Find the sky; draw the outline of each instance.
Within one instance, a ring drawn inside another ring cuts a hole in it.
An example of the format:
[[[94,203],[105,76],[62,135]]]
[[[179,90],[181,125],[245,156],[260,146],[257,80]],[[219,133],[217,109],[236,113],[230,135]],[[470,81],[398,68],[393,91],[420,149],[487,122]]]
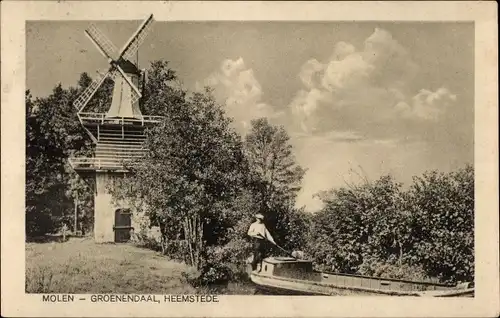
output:
[[[252,119],[265,116],[271,123],[285,126],[298,163],[307,169],[296,204],[312,212],[322,207],[320,200],[314,196],[318,192],[360,181],[359,174],[370,180],[389,174],[406,186],[417,176],[428,170],[451,171],[474,162],[474,27],[472,23],[368,22],[156,22],[139,51],[139,66],[145,69],[152,60],[166,59],[186,88],[193,91],[209,85],[215,88],[215,96],[226,108],[238,132],[245,134]],[[87,72],[92,76],[107,69],[108,63],[83,33],[90,21],[27,22],[27,86],[34,96],[48,96],[55,85],[75,86],[81,72]],[[136,29],[140,21],[99,21],[94,23],[119,49]]]

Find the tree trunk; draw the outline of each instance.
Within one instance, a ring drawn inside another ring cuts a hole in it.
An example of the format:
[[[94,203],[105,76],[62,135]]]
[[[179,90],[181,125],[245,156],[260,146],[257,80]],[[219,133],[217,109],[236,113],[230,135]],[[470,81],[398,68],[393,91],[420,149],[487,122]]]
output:
[[[196,223],[195,225],[197,230],[197,252],[198,262],[198,266],[201,265],[201,254],[203,250],[203,224],[201,216],[197,216]]]
[[[399,266],[402,266],[403,252],[403,248],[401,243],[399,242],[398,241],[399,245]]]
[[[191,238],[191,232],[189,224],[189,217],[186,217],[184,221],[184,227],[185,239],[187,242],[188,247],[189,251],[189,258],[192,266],[196,266],[195,265],[194,255],[191,243],[192,239]]]
[[[73,233],[75,236],[77,231],[78,211],[78,195],[77,195],[74,201],[74,220]]]
[[[162,254],[163,256],[166,252],[167,237],[166,232],[165,224],[162,222],[161,222],[159,218],[157,218],[157,222],[160,229],[161,239],[160,237],[161,243],[160,241]]]
[[[198,256],[199,251],[197,249],[197,243],[196,226],[195,228],[196,220],[196,216],[197,215],[193,216],[189,219],[190,237],[190,244],[192,248],[193,252],[194,264],[193,264],[198,270],[199,264],[199,254]]]
[[[190,217],[186,217],[184,221],[184,231],[186,240],[188,244],[189,252],[189,258],[191,262],[191,265],[199,269],[201,265],[201,254],[203,250],[203,225],[202,218],[196,214]]]

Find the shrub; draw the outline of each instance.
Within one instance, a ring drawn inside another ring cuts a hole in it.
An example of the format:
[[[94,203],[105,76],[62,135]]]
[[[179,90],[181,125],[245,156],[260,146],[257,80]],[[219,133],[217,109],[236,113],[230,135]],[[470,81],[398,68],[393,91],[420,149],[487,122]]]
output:
[[[452,283],[462,281],[473,281],[474,277],[474,170],[470,165],[450,173],[439,173],[435,171],[426,173],[422,177],[416,178],[410,190],[410,204],[412,211],[416,218],[422,240],[415,245],[415,258],[424,268],[429,275],[438,277],[441,281]]]
[[[385,261],[380,261],[373,257],[366,257],[364,261],[360,266],[358,270],[359,274],[369,276],[389,278],[396,279],[403,279],[417,281],[432,281],[432,279],[427,275],[425,271],[422,267],[417,265],[413,266],[406,264],[398,264],[395,258]]]
[[[416,177],[409,190],[403,191],[400,185],[387,176],[363,185],[333,190],[322,196],[325,207],[313,216],[308,249],[319,267],[324,270],[411,279],[423,279],[433,277],[444,283],[454,283],[474,280],[474,172],[471,166],[450,173],[428,172],[421,177]]]
[[[163,241],[158,227],[154,227],[148,228],[139,229],[139,231],[134,231],[134,232],[131,238],[132,243],[138,246],[148,248],[157,251],[164,251]]]
[[[165,247],[164,254],[168,256],[173,259],[187,263],[189,262],[189,249],[188,242],[185,240],[167,240],[165,243]]]

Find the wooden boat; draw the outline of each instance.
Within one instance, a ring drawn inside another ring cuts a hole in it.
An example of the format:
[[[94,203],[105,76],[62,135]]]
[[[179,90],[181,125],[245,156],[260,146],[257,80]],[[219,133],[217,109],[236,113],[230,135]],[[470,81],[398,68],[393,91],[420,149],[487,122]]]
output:
[[[312,260],[299,260],[288,257],[269,257],[264,259],[260,272],[252,271],[250,266],[248,270],[250,278],[260,292],[276,294],[317,295],[382,295],[405,296],[450,297],[473,297],[474,291],[470,283],[455,285],[450,285],[394,279],[335,273],[320,272],[313,270]]]

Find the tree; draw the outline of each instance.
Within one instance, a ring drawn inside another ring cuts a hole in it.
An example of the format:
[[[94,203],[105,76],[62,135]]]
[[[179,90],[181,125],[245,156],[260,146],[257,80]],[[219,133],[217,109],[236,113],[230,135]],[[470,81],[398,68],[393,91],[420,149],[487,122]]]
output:
[[[296,163],[292,151],[292,147],[289,143],[290,139],[287,133],[283,127],[272,126],[265,117],[251,121],[251,129],[245,140],[245,154],[248,159],[254,175],[254,180],[255,186],[261,197],[262,203],[268,207],[272,206],[273,200],[278,198],[287,201],[293,201],[297,193],[300,189],[300,183],[306,171]]]
[[[114,84],[113,80],[108,77],[104,81],[95,93],[92,98],[85,107],[83,111],[87,112],[104,113],[110,108],[112,100]],[[81,74],[81,75],[77,84],[78,89],[78,93],[76,97],[82,92],[91,84],[93,79],[85,72]]]
[[[247,137],[244,149],[240,136],[230,127],[231,121],[225,114],[222,106],[215,102],[210,89],[190,95],[176,85],[175,73],[169,70],[167,62],[154,62],[148,74],[145,98],[142,105],[144,112],[165,116],[163,122],[147,130],[145,146],[148,150],[144,158],[130,166],[131,174],[122,181],[124,186],[118,188],[114,195],[117,200],[126,198],[131,199],[137,210],[141,210],[150,218],[150,224],[159,225],[165,241],[180,239],[188,241],[187,260],[215,280],[230,264],[238,267],[247,256],[249,245],[245,237],[248,226],[255,212],[259,210],[262,202],[273,208],[275,219],[283,223],[282,227],[273,226],[280,234],[282,239],[290,238],[289,244],[303,244],[303,237],[299,236],[300,231],[290,231],[300,227],[303,232],[307,222],[305,212],[292,209],[303,171],[294,161],[286,132],[281,128],[272,127],[264,120],[254,122],[254,132]],[[258,138],[265,138],[263,146],[269,148],[269,162],[260,163]]]
[[[26,110],[26,232],[27,236],[35,236],[44,234],[55,230],[52,218],[54,211],[57,207],[59,202],[57,199],[61,192],[59,181],[62,172],[61,168],[63,153],[62,149],[60,148],[62,136],[59,136],[51,126],[43,122],[42,118],[38,115],[40,111],[37,101],[33,101],[30,93],[28,89],[25,96]]]
[[[367,266],[366,262],[379,264],[402,264],[405,256],[412,248],[412,238],[408,215],[404,208],[404,197],[399,183],[389,176],[385,176],[373,182],[366,182],[360,185],[352,185],[325,193],[320,196],[326,205],[314,218],[314,224],[311,232],[312,236],[311,249],[315,254],[316,259],[327,268],[353,273],[358,271],[362,265]]]
[[[176,74],[168,65],[168,61],[159,60],[152,62],[147,72],[147,77],[146,82],[144,85],[144,91],[141,106],[141,110],[144,115],[167,116],[171,110],[169,109],[177,107],[176,105],[185,105],[186,91],[182,89],[178,82]]]
[[[266,217],[266,222],[271,228],[279,241],[291,247],[298,247],[299,242],[304,241],[296,236],[294,240],[289,239],[290,235],[294,236],[307,230],[298,224],[305,225],[301,212],[294,209],[296,195],[300,188],[301,181],[305,173],[304,169],[297,164],[293,155],[289,136],[283,127],[272,126],[265,117],[251,121],[251,129],[245,139],[245,154],[251,168],[251,187],[260,205],[259,209]]]
[[[84,183],[68,164],[68,157],[79,155],[87,155],[91,153],[93,146],[90,139],[79,122],[73,102],[84,89],[93,81],[87,74],[83,72],[76,88],[71,87],[67,89],[62,88],[61,84],[56,85],[49,97],[33,99],[27,90],[26,97],[26,221],[26,231],[28,236],[39,235],[55,231],[61,222],[72,222],[75,199],[78,195],[81,214],[87,229],[92,221],[92,194]],[[94,96],[89,105],[90,109],[94,111],[102,110],[110,100],[112,86],[108,80]]]
[[[427,172],[421,177],[416,177],[409,191],[412,211],[417,221],[419,242],[415,247],[415,256],[422,264],[427,272],[445,282],[472,281],[474,277],[474,169],[470,165],[450,173],[440,173],[436,171]]]
[[[183,238],[188,242],[190,263],[199,268],[203,265],[203,260],[207,238],[214,235],[205,231],[207,226],[222,222],[224,217],[220,212],[222,202],[228,202],[240,190],[245,178],[244,170],[245,164],[240,137],[230,127],[230,120],[226,118],[222,106],[216,103],[209,90],[183,98],[187,94],[174,90],[165,90],[162,85],[169,81],[166,63],[154,63],[152,68],[160,68],[150,73],[148,84],[149,95],[144,104],[146,108],[160,112],[164,117],[163,122],[146,131],[145,149],[149,149],[144,158],[131,167],[131,176],[124,181],[128,189],[123,197],[133,197],[137,207],[146,210],[148,215],[164,227],[176,227],[182,229]],[[158,78],[151,78],[156,74]]]

